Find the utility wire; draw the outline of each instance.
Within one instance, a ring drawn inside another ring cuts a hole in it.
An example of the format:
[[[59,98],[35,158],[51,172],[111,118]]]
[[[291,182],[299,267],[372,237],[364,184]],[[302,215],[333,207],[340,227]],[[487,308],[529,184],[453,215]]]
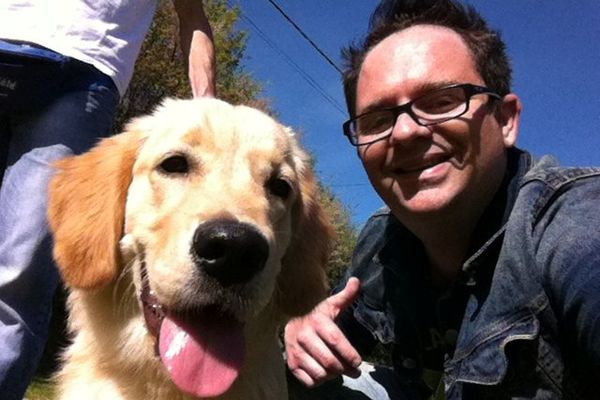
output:
[[[267,0],[281,14],[310,44],[341,76],[343,73],[342,71],[328,55],[322,50],[320,48],[287,14],[274,0]]]
[[[298,72],[307,83],[317,91],[320,95],[343,115],[346,116],[346,111],[334,98],[327,94],[325,90],[282,50],[272,41],[269,38],[248,16],[240,10],[240,15],[256,32],[264,41],[264,42],[276,52],[290,65]],[[316,46],[313,41],[309,39],[295,23],[275,4],[270,0],[268,0],[289,21],[338,72],[342,75],[342,72],[328,56]],[[333,187],[349,187],[368,186],[368,184],[362,183],[347,183],[345,184],[330,185]]]
[[[340,184],[330,184],[327,186],[332,187],[359,187],[368,186],[370,187],[371,185],[367,183],[350,183],[346,184],[342,183]]]
[[[290,65],[298,72],[307,83],[317,91],[320,95],[343,115],[346,115],[344,108],[331,96],[309,75],[295,62],[272,41],[268,37],[248,16],[241,12],[240,14],[245,21],[250,25],[265,42],[270,47],[275,51]]]

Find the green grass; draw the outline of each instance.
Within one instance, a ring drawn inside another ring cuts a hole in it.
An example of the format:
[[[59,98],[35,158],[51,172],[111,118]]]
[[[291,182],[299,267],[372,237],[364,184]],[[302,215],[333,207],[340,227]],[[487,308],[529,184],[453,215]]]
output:
[[[54,385],[46,379],[36,377],[29,387],[25,396],[26,400],[54,400],[56,395]],[[290,396],[290,400],[305,400],[314,399],[315,392],[307,392],[299,382],[294,380],[289,382]],[[330,393],[328,393],[327,385],[323,385],[326,387],[322,387],[317,390],[320,399],[338,399],[335,389]]]
[[[40,379],[35,379],[29,387],[25,396],[27,400],[53,400],[55,396],[55,392],[54,387],[52,383],[46,380]]]

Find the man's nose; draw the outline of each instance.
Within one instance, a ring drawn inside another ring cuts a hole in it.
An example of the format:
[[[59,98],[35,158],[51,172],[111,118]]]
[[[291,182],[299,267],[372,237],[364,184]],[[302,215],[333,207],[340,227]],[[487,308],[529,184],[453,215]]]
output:
[[[394,124],[392,128],[392,133],[389,138],[393,142],[397,142],[410,140],[421,137],[425,137],[430,135],[430,130],[429,128],[418,124],[412,115],[406,111],[397,116]]]

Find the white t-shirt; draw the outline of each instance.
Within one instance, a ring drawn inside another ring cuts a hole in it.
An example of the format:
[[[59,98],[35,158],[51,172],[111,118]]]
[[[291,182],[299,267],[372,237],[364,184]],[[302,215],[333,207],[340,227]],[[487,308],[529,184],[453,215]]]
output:
[[[93,65],[99,70],[113,79],[120,93],[124,93],[133,73],[134,65],[142,43],[151,23],[157,4],[157,0],[0,0],[0,38],[32,42],[63,54]]]

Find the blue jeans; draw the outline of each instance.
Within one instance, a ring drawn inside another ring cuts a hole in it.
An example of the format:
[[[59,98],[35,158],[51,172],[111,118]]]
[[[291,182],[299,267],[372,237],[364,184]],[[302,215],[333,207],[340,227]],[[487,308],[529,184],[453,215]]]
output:
[[[51,256],[51,241],[46,219],[47,197],[47,185],[53,173],[52,163],[60,158],[87,150],[100,138],[110,134],[119,94],[112,80],[89,65],[66,58],[58,75],[54,75],[52,84],[47,86],[40,82],[42,89],[39,94],[30,94],[38,100],[32,109],[8,110],[0,108],[0,174],[2,181],[0,188],[0,393],[3,400],[21,399],[36,370],[47,339],[53,297],[60,278]],[[2,66],[0,57],[0,75]]]

